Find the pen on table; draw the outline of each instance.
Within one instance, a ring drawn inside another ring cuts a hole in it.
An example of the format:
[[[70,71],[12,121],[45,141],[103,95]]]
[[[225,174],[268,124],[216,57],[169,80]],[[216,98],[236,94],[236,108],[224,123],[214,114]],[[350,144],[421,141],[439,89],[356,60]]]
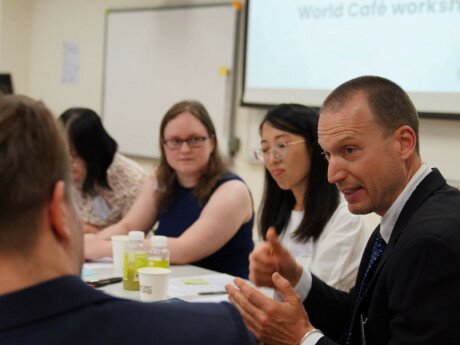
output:
[[[122,281],[124,279],[120,277],[113,277],[115,278],[100,279],[102,280],[92,281],[87,281],[86,283],[91,286],[96,288],[106,286],[112,284],[118,283]]]
[[[224,290],[220,291],[208,291],[198,292],[198,295],[221,295],[228,294],[228,292]]]

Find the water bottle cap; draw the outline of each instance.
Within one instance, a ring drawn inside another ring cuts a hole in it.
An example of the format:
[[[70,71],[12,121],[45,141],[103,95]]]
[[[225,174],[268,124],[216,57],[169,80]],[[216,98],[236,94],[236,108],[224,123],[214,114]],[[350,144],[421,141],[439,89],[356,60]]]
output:
[[[152,236],[151,241],[151,245],[157,247],[166,247],[167,245],[167,238],[166,236],[162,236],[156,235],[157,236]]]
[[[144,236],[145,236],[144,232],[140,231],[130,231],[128,234],[130,242],[131,241],[140,241],[144,240]]]

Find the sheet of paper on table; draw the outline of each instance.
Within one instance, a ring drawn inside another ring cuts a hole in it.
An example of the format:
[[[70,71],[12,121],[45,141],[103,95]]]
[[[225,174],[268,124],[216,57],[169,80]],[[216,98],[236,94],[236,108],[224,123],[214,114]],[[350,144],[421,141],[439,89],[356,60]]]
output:
[[[234,277],[230,275],[219,273],[221,274],[214,274],[182,278],[171,278],[169,281],[168,295],[171,297],[177,297],[179,298],[189,296],[200,296],[199,302],[211,302],[228,301],[228,295],[224,293],[226,284],[233,284]],[[207,296],[200,295],[200,293],[205,293],[214,292],[218,294],[205,295]]]
[[[81,277],[84,279],[93,275],[97,275],[102,277],[109,276],[114,276],[113,271],[113,262],[112,258],[105,257],[97,261],[91,262],[85,262],[82,268]],[[117,276],[121,276],[119,273]]]

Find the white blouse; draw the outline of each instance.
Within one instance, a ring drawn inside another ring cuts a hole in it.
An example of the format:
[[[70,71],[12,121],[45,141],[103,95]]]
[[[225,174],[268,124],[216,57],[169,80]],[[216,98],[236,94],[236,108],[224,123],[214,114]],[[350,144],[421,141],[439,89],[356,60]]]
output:
[[[300,223],[304,215],[304,211],[292,211],[290,219],[286,227],[280,236],[281,243],[289,250],[300,264],[329,285],[344,291],[348,291],[354,286],[358,268],[364,248],[371,233],[366,224],[363,216],[351,214],[348,209],[346,201],[342,199],[340,204],[327,223],[317,241],[310,239],[307,242],[301,243],[291,236]]]

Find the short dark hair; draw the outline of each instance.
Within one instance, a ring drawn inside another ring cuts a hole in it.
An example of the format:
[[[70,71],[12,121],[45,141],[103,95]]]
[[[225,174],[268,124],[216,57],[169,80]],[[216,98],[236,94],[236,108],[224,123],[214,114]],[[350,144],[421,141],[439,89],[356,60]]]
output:
[[[354,95],[358,92],[364,92],[367,96],[369,106],[378,123],[382,125],[387,135],[392,134],[395,130],[404,125],[411,127],[414,131],[416,135],[416,152],[419,153],[419,120],[417,111],[413,103],[406,92],[397,84],[385,78],[377,76],[362,76],[346,82],[337,87],[324,101],[320,112],[324,110],[329,110],[335,112],[339,111],[349,100]]]
[[[215,146],[213,151],[210,156],[207,167],[200,178],[197,185],[193,188],[193,193],[201,203],[209,196],[216,184],[219,178],[226,172],[227,168],[219,151],[215,127],[209,114],[203,104],[195,100],[184,100],[175,104],[167,111],[162,120],[160,127],[160,132],[159,143],[161,151],[160,163],[157,169],[157,176],[159,188],[157,200],[157,204],[163,208],[167,209],[171,204],[174,198],[174,184],[178,182],[174,171],[167,162],[163,145],[164,141],[164,131],[167,124],[178,116],[183,113],[189,113],[202,123],[206,130],[210,140],[214,140]]]
[[[317,239],[339,204],[339,194],[335,185],[329,183],[327,179],[327,172],[328,166],[318,142],[318,113],[302,104],[280,104],[267,112],[259,128],[261,133],[263,125],[267,123],[277,129],[302,136],[306,140],[305,144],[311,155],[310,171],[304,197],[305,203],[304,217],[294,233],[295,238],[305,243],[310,237]],[[290,190],[282,190],[267,170],[265,168],[265,186],[260,209],[259,230],[264,239],[270,226],[274,226],[278,234],[282,232],[288,223],[292,210],[295,205],[295,198]]]
[[[58,118],[63,125],[67,134],[70,146],[86,164],[87,172],[82,188],[83,192],[92,195],[96,194],[95,188],[96,184],[107,189],[111,189],[107,179],[107,171],[111,164],[118,147],[117,143],[106,131],[98,114],[91,109],[74,107],[67,110]]]
[[[0,252],[12,251],[27,253],[36,242],[38,234],[37,228],[44,205],[51,197],[56,183],[61,180],[66,181],[65,196],[69,198],[69,187],[71,183],[67,145],[63,135],[53,116],[43,103],[24,96],[16,95],[5,95],[0,98]]]

